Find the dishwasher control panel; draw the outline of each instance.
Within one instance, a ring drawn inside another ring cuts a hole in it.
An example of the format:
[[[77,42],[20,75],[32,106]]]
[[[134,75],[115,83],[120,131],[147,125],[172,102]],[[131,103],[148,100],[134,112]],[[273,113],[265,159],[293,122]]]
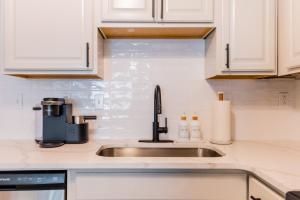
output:
[[[24,173],[14,172],[10,172],[8,173],[0,173],[0,186],[3,185],[37,185],[56,184],[63,184],[67,181],[65,181],[66,177],[65,173]]]

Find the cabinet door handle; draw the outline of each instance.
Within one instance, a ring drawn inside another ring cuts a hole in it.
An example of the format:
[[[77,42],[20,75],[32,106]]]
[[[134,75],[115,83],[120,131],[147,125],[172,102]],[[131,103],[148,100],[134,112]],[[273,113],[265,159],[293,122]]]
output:
[[[164,17],[164,0],[161,0],[161,19],[165,18]]]
[[[152,0],[152,17],[155,18],[155,0]]]
[[[226,68],[229,69],[230,67],[230,45],[228,44],[226,44]]]
[[[261,198],[255,198],[254,196],[250,196],[251,200],[261,200]]]
[[[89,65],[89,59],[90,55],[89,51],[90,51],[89,43],[86,43],[86,66],[88,69]]]

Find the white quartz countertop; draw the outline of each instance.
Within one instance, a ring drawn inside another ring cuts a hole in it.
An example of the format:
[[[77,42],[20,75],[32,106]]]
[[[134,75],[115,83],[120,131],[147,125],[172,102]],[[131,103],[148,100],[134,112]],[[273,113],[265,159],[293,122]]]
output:
[[[130,145],[142,145],[132,141],[93,141],[86,144],[74,145],[65,145],[61,147],[50,149],[42,149],[37,146],[34,141],[14,140],[0,140],[0,170],[4,171],[11,170],[24,170],[79,169],[83,170],[94,169],[232,169],[245,170],[253,173],[274,186],[283,193],[293,190],[300,190],[300,142],[286,141],[279,142],[269,141],[262,142],[250,141],[238,141],[226,146],[209,144],[204,142],[200,143],[186,144],[177,143],[171,144],[153,144],[158,147],[162,145],[179,146],[190,146],[209,147],[218,149],[226,155],[224,157],[216,158],[118,158],[100,157],[96,155],[96,151],[102,146],[111,144]]]

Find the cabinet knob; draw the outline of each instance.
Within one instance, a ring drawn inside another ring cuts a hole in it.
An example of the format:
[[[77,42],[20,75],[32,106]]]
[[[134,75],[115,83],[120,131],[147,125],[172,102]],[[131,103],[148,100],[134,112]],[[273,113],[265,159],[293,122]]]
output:
[[[254,196],[250,196],[251,200],[261,200],[261,198],[255,198]]]

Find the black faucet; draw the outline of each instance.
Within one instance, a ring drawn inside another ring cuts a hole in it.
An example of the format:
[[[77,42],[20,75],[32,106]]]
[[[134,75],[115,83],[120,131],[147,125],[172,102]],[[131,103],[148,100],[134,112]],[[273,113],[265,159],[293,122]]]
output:
[[[159,139],[159,135],[162,133],[168,133],[167,120],[167,118],[165,118],[165,127],[160,127],[159,122],[159,114],[162,114],[161,97],[161,90],[159,85],[157,85],[155,89],[154,96],[154,112],[153,131],[153,139],[151,140],[140,140],[140,142],[155,143],[170,143],[174,141],[170,140],[161,140]]]

